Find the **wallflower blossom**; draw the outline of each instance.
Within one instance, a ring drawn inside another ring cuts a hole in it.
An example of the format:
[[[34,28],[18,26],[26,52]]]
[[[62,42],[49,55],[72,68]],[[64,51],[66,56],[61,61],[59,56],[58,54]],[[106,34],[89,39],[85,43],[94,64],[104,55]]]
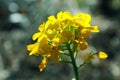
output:
[[[92,37],[90,33],[92,32],[97,33],[95,32],[99,32],[99,30],[97,26],[91,26],[90,22],[91,20],[91,16],[89,14],[81,13],[74,15],[73,15],[69,12],[64,12],[60,11],[55,18],[55,16],[49,16],[47,21],[42,24],[38,27],[39,32],[33,34],[32,38],[34,41],[37,40],[36,42],[27,46],[28,51],[30,51],[30,55],[39,55],[43,57],[43,59],[39,67],[41,72],[46,66],[48,64],[46,63],[50,61],[54,62],[58,62],[60,59],[60,51],[64,50],[58,47],[62,46],[60,45],[65,43],[71,41],[72,43],[72,48],[76,48],[73,50],[85,50],[88,46],[88,44],[86,40],[85,39],[87,36],[88,38]],[[99,55],[100,56],[103,54]]]

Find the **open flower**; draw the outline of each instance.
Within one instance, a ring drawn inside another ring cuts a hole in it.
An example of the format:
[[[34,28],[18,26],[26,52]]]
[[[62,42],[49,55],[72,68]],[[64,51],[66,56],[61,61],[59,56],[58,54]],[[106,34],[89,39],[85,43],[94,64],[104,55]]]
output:
[[[28,50],[32,52],[29,53],[29,55],[38,54],[39,44],[35,43],[36,44],[29,44],[27,47]]]

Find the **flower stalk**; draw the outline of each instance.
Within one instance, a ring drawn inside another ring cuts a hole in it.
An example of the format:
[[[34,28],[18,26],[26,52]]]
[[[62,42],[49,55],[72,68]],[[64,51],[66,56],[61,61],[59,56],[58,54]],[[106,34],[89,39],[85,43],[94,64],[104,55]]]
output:
[[[70,46],[70,44],[67,44],[67,48],[69,52],[72,63],[70,64],[72,64],[75,76],[75,79],[78,80],[79,80],[79,74],[78,76],[79,72],[78,74],[78,68],[76,62],[76,58],[74,58],[74,53],[76,52],[73,52]]]

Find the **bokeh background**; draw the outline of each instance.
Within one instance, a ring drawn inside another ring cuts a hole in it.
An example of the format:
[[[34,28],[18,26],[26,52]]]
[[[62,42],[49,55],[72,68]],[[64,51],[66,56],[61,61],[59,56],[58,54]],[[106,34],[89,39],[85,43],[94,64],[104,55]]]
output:
[[[33,42],[31,38],[32,34],[39,30],[37,28],[42,22],[46,21],[48,16],[51,15],[56,15],[57,12],[62,11],[69,11],[73,14],[75,14],[81,12],[88,13],[92,15],[92,22],[90,22],[94,25],[98,24],[100,31],[101,29],[100,33],[94,34],[92,39],[88,39],[89,43],[90,43],[90,47],[94,48],[97,50],[104,51],[108,53],[109,57],[107,60],[101,60],[97,61],[97,64],[95,61],[86,65],[79,70],[81,80],[120,80],[120,0],[0,0],[0,80],[71,80],[74,76],[73,71],[71,65],[63,63],[53,63],[48,65],[43,72],[39,72],[39,71],[38,67],[41,61],[40,57],[33,56],[29,56],[29,52],[26,49],[26,45],[31,43]]]

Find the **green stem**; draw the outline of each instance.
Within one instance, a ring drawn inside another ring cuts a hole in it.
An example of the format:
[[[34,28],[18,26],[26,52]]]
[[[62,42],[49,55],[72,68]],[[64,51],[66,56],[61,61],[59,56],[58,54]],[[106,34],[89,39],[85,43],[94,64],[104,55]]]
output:
[[[70,61],[60,60],[59,62],[69,63],[73,63]]]
[[[74,71],[75,77],[76,80],[79,80],[78,71],[78,69],[75,58],[74,57],[74,53],[71,48],[69,42],[67,45],[68,50],[70,54],[70,56],[72,63]]]
[[[78,66],[78,68],[82,67],[82,66],[87,63],[84,62]]]

